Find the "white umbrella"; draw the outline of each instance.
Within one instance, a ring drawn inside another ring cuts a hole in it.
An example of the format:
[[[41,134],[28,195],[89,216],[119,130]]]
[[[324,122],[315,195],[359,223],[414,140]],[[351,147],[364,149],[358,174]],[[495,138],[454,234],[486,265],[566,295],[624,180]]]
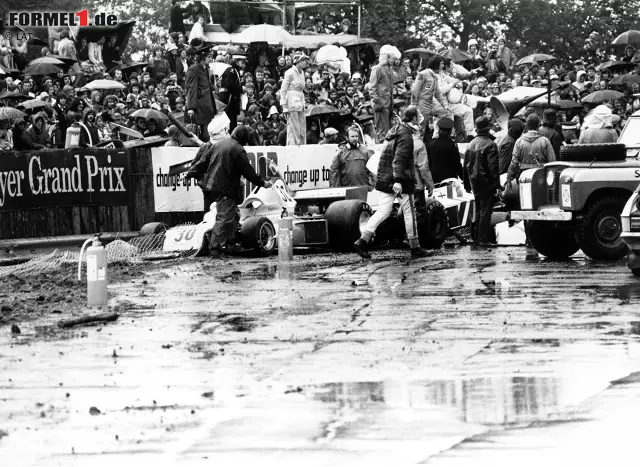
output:
[[[213,62],[209,65],[211,73],[217,76],[222,76],[223,72],[228,68],[231,66],[227,64],[222,62]]]
[[[347,56],[346,49],[338,47],[334,45],[325,45],[319,49],[316,55],[316,64],[322,64],[332,62],[342,62]]]
[[[95,80],[88,83],[84,86],[84,89],[91,90],[103,89],[107,90],[114,89],[125,89],[126,87],[121,83],[114,80],[102,79],[98,79],[100,80]]]
[[[250,26],[233,38],[233,42],[238,43],[267,42],[273,44],[283,44],[294,38],[287,31],[280,27],[266,24],[261,24],[259,25],[254,25]]]

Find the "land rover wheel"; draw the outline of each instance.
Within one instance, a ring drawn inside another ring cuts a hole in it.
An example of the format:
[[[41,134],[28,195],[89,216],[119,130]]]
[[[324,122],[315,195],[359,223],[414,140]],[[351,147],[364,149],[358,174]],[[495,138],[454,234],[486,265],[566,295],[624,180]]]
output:
[[[627,246],[621,238],[622,226],[620,215],[626,202],[626,198],[614,196],[607,196],[593,201],[588,204],[581,219],[577,222],[576,237],[577,243],[586,255],[593,259],[600,260],[616,260],[624,257],[628,250]]]
[[[558,260],[566,259],[577,252],[579,248],[572,230],[569,225],[559,225],[553,222],[543,221],[525,221],[525,227],[526,235],[534,248],[541,254],[549,259]]]
[[[366,202],[359,200],[342,200],[331,203],[326,212],[329,234],[329,244],[332,249],[339,251],[351,250],[355,241],[360,237],[362,229],[365,227],[372,214],[372,210]]]
[[[276,245],[276,234],[275,229],[271,221],[265,217],[255,217],[246,219],[241,225],[240,234],[240,242],[243,248],[254,250],[256,252],[265,255],[271,254],[275,251]]]

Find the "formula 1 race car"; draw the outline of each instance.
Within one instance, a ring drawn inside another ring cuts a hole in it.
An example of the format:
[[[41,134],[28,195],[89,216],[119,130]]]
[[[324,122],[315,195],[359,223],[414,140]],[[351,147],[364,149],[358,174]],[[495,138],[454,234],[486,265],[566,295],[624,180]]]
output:
[[[268,189],[257,186],[239,206],[240,220],[236,240],[242,247],[260,254],[271,254],[276,250],[278,241],[278,219],[285,217],[293,217],[293,247],[329,247],[336,251],[349,251],[377,206],[379,193],[363,187],[325,188],[292,192],[281,176],[277,166],[271,162],[268,169],[273,186]],[[474,208],[473,195],[464,192],[459,181],[451,179],[443,182],[426,201],[426,214],[419,224],[419,236],[421,245],[426,248],[439,248],[453,230],[472,225]],[[205,213],[203,221],[199,224],[177,226],[166,230],[163,248],[165,252],[194,250],[207,251],[210,232],[216,218],[216,208],[214,202],[209,212]],[[402,241],[405,235],[403,216],[395,208],[391,216],[378,228],[373,242]],[[167,227],[160,223],[150,223],[141,228],[141,236],[160,232]]]

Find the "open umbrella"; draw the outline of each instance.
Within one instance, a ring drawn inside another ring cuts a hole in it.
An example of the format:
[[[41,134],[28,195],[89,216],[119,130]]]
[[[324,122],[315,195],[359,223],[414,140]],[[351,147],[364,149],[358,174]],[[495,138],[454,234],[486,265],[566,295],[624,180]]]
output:
[[[0,74],[19,75],[22,73],[21,71],[13,68],[9,68],[2,65],[0,65]]]
[[[306,117],[315,117],[323,115],[327,115],[335,113],[339,113],[339,109],[331,105],[325,104],[320,104],[318,105],[314,105],[309,108],[306,112]]]
[[[35,75],[46,75],[55,74],[61,71],[64,71],[60,67],[50,63],[34,63],[36,64],[31,64],[24,69],[23,72],[24,74]]]
[[[546,54],[533,54],[526,56],[516,62],[516,66],[531,64],[535,62],[537,63],[542,62],[548,61],[557,59],[554,56]]]
[[[101,79],[91,81],[84,86],[83,89],[88,90],[99,90],[97,89],[106,90],[125,89],[126,87],[125,85],[115,80]]]
[[[624,94],[616,91],[610,90],[602,90],[600,91],[592,92],[583,98],[582,101],[584,103],[588,103],[599,104],[611,100],[616,100],[622,98]]]
[[[61,60],[48,56],[43,56],[45,57],[40,57],[35,59],[31,61],[28,65],[41,64],[50,64],[59,66],[63,66],[66,64]]]
[[[456,48],[452,48],[440,54],[443,58],[449,58],[452,62],[457,63],[462,62],[473,59],[471,55]]]
[[[228,68],[231,66],[223,62],[212,62],[209,66],[211,73],[217,76],[222,76],[223,72]]]
[[[38,99],[30,99],[19,104],[16,106],[27,110],[32,109],[36,109],[46,107],[50,107],[50,104],[42,100]]]
[[[640,31],[636,30],[630,30],[623,33],[618,36],[613,40],[612,45],[621,46],[625,46],[629,45],[640,44]]]
[[[620,61],[607,61],[596,66],[595,71],[601,71],[607,69],[614,71],[622,71],[622,70],[635,68],[636,64],[635,63]]]
[[[376,44],[377,42],[376,40],[369,38],[357,38],[345,42],[341,45],[345,48],[354,46],[367,45]]]
[[[118,69],[122,71],[123,73],[127,73],[138,68],[141,68],[148,65],[148,63],[146,62],[136,62],[124,63],[124,62],[120,64],[113,68],[114,70]]]
[[[233,40],[233,42],[246,44],[254,42],[267,42],[271,44],[283,44],[294,38],[292,35],[282,28],[277,26],[266,24],[259,24],[250,26],[236,36]]]
[[[325,45],[319,49],[316,55],[316,64],[322,64],[330,62],[341,62],[346,58],[345,50],[338,47],[334,45]]]
[[[27,115],[21,111],[11,107],[0,107],[0,121],[10,121],[12,125],[16,120],[23,119]]]
[[[608,85],[621,85],[625,84],[630,87],[635,83],[640,83],[640,75],[635,75],[628,74],[626,75],[620,75],[616,77],[609,81]]]
[[[69,66],[78,61],[75,59],[59,55],[52,54],[47,56],[50,58],[53,58],[58,60],[62,62],[67,66]]]
[[[141,117],[146,119],[150,119],[152,118],[158,120],[168,120],[167,116],[158,110],[152,109],[142,108],[144,109],[139,109],[130,114],[135,118]]]
[[[560,109],[566,110],[567,109],[578,108],[582,108],[583,107],[581,103],[568,99],[560,99],[555,102],[555,106]]]
[[[417,48],[413,48],[405,50],[405,55],[417,54],[423,56],[427,56],[429,57],[437,55],[437,52],[433,50],[425,48],[421,48],[419,47]]]
[[[30,99],[30,96],[18,92],[12,91],[8,91],[6,90],[1,93],[0,94],[0,100],[7,99]]]

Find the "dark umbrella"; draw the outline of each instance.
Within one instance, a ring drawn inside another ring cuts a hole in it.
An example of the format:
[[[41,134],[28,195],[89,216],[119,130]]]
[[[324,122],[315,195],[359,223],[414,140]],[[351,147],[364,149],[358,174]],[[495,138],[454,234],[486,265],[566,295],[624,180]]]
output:
[[[6,90],[1,93],[0,94],[0,100],[7,99],[30,99],[30,96],[20,93],[13,91],[8,91]]]
[[[36,64],[31,64],[26,68],[23,71],[24,74],[35,75],[46,75],[55,74],[61,71],[64,71],[60,67],[50,63],[34,63]]]
[[[542,62],[548,61],[557,59],[554,56],[546,54],[533,54],[526,56],[516,62],[516,66],[524,65]]]
[[[138,62],[124,63],[124,62],[112,69],[118,69],[125,73],[131,70],[135,70],[137,68],[147,66],[148,63],[144,62]]]
[[[306,112],[306,117],[314,117],[323,115],[327,115],[335,113],[339,113],[339,109],[331,105],[325,104],[320,104],[318,105],[314,105],[309,108]]]
[[[473,58],[471,55],[458,49],[454,48],[446,51],[440,54],[443,58],[449,58],[452,62],[456,63],[460,63],[468,60],[472,60]]]
[[[77,62],[77,60],[75,59],[58,55],[50,54],[52,55],[48,55],[49,58],[53,58],[58,60],[64,63],[65,66],[70,66]]]
[[[560,109],[582,108],[584,106],[580,103],[572,100],[566,99],[560,99],[555,102],[555,106]]]
[[[378,42],[376,40],[368,38],[356,38],[358,39],[353,39],[346,42],[341,45],[346,48],[349,47],[355,46],[364,45],[376,44]]]
[[[596,71],[600,71],[608,69],[615,71],[619,71],[627,69],[635,68],[636,64],[630,62],[618,61],[608,61],[598,65],[595,69]]]
[[[64,62],[56,58],[54,58],[50,56],[43,56],[45,57],[40,57],[35,59],[31,61],[28,65],[41,64],[51,64],[59,66],[64,66]]]
[[[618,36],[613,40],[612,45],[623,46],[638,44],[640,44],[640,31],[636,30],[630,30],[623,33]]]
[[[627,74],[629,75],[621,75],[616,77],[609,81],[608,85],[621,85],[625,84],[630,87],[635,83],[640,83],[640,75],[633,75]]]
[[[39,108],[48,107],[50,106],[50,104],[42,100],[38,99],[31,99],[18,104],[17,106],[28,110],[29,109],[35,109]]]
[[[600,91],[592,92],[583,98],[582,101],[584,103],[588,103],[599,104],[609,100],[616,100],[622,98],[624,94],[616,91],[610,90],[602,90]]]
[[[427,56],[429,57],[437,55],[437,52],[433,50],[424,48],[417,47],[419,48],[414,48],[406,50],[405,50],[404,54],[415,54]]]

